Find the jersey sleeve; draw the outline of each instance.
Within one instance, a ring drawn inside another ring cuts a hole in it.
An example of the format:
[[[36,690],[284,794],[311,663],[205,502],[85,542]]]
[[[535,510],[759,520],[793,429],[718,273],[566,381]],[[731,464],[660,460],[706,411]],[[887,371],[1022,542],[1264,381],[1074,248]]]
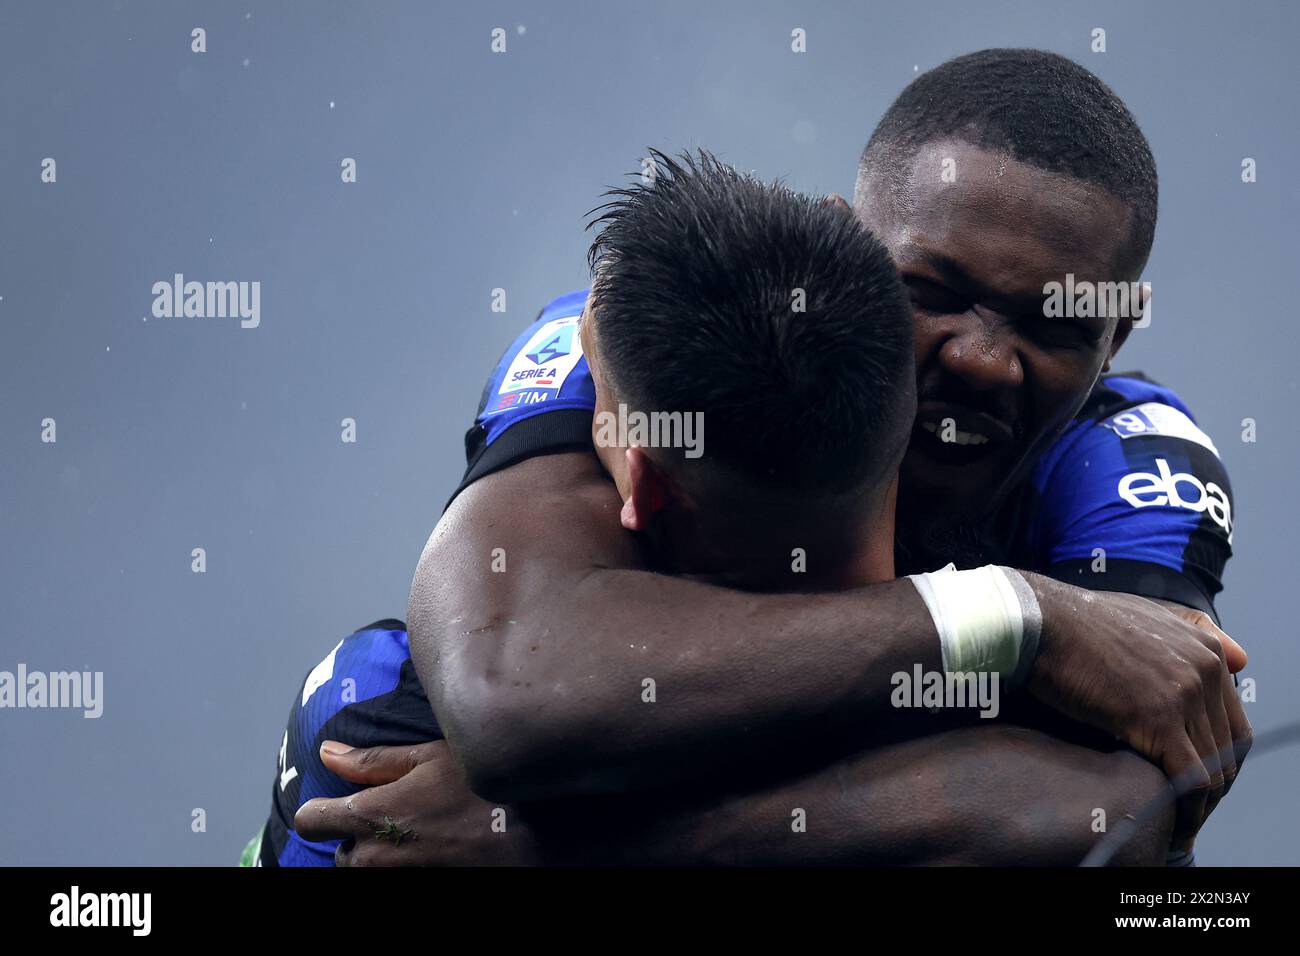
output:
[[[408,637],[403,622],[387,619],[364,627],[340,641],[306,676],[293,701],[277,759],[271,811],[262,834],[259,859],[262,866],[333,866],[338,840],[318,842],[305,840],[293,829],[294,815],[303,804],[312,798],[346,796],[363,789],[328,770],[320,758],[320,746],[327,740],[341,741],[357,747],[412,745],[443,737],[410,658]]]
[[[475,480],[531,457],[569,450],[582,450],[591,448],[591,424],[595,403],[595,389],[577,330],[587,295],[586,290],[560,297],[546,306],[530,326],[512,343],[495,366],[483,390],[474,423],[465,435],[466,471],[452,498]]]
[[[1231,551],[1233,511],[1229,480],[1214,444],[1185,409],[1164,401],[1149,401],[1119,410],[1100,420],[1076,423],[1044,462],[1034,483],[1041,502],[1032,536],[1039,563],[1052,577],[1095,590],[1121,591],[1181,603],[1204,611],[1217,621],[1213,600],[1222,587],[1222,575]]]

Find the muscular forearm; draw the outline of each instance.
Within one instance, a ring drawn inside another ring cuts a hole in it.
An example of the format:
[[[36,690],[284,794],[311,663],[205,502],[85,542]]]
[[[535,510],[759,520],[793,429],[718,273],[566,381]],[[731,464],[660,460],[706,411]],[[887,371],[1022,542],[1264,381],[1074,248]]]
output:
[[[934,625],[912,583],[901,580],[831,595],[765,595],[737,591],[626,567],[593,567],[606,558],[594,557],[584,570],[564,574],[551,563],[520,555],[541,537],[500,545],[513,563],[503,575],[488,571],[490,545],[510,539],[511,530],[469,525],[474,500],[459,514],[450,511],[420,562],[408,611],[414,660],[437,715],[479,793],[512,802],[586,793],[615,793],[682,780],[719,767],[719,754],[738,761],[835,724],[862,726],[888,712],[894,672],[940,669],[941,657]],[[503,494],[490,486],[496,475],[480,482],[484,494]]]
[[[890,708],[895,673],[941,670],[940,643],[929,612],[910,581],[889,582],[832,594],[761,595],[643,571],[636,538],[618,527],[619,496],[587,455],[528,461],[474,483],[448,511],[423,554],[408,604],[412,657],[431,703],[476,792],[495,801],[517,803],[579,795],[626,794],[690,781],[708,787],[773,765],[790,774],[820,766],[869,742],[865,732],[893,722],[900,737],[932,733],[923,710]],[[1027,573],[1042,610],[1043,629],[1024,692],[1067,717],[1125,741],[1173,777],[1207,778],[1210,791],[1221,791],[1236,766],[1206,766],[1204,758],[1249,737],[1249,727],[1225,671],[1220,640],[1139,597],[1097,594]],[[1191,833],[1202,817],[1189,799],[1181,829]]]
[[[727,797],[706,806],[663,807],[663,803],[613,804],[564,814],[535,816],[530,836],[542,862],[758,865],[869,864],[1075,865],[1106,829],[1164,794],[1168,787],[1158,769],[1130,752],[1103,753],[1069,744],[1032,729],[983,726],[941,733],[859,754],[808,776],[761,791]],[[1159,865],[1163,861],[1173,817],[1171,809],[1129,841],[1117,860],[1133,864]]]

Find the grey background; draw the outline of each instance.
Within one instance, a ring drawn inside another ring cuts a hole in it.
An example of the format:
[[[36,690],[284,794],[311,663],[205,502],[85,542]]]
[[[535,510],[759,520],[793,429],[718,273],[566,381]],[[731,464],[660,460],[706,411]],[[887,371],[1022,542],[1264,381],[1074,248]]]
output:
[[[733,163],[810,191],[851,191],[856,157],[875,121],[914,72],[981,46],[1034,45],[1068,54],[1097,72],[1123,96],[1150,135],[1160,167],[1162,208],[1150,279],[1158,297],[1154,323],[1127,346],[1120,366],[1142,368],[1180,391],[1218,444],[1233,477],[1238,524],[1221,614],[1249,650],[1260,699],[1248,709],[1258,732],[1295,718],[1299,653],[1293,633],[1296,303],[1297,13],[1288,3],[697,3],[2,3],[0,27],[0,669],[105,671],[105,715],[94,721],[68,711],[0,710],[0,864],[230,864],[266,814],[281,731],[300,677],[353,627],[403,612],[413,564],[463,466],[461,442],[487,372],[505,346],[548,298],[585,284],[583,216],[605,186],[636,170],[646,147],[708,146]],[[1202,864],[1300,864],[1300,835],[1293,820],[1300,749],[1257,756],[1199,841]],[[193,279],[262,281],[262,327],[243,331],[234,320],[152,319],[150,286],[178,271]],[[507,28],[508,53],[489,53],[489,31]],[[358,444],[340,443],[341,418],[358,420]],[[342,157],[358,159],[359,182],[340,183]],[[190,53],[192,27],[208,29],[208,53]],[[1092,27],[1107,29],[1108,53],[1089,52]],[[58,184],[38,181],[45,156],[58,160]],[[1258,160],[1259,182],[1239,181],[1243,156]],[[207,548],[208,573],[191,573],[191,548]],[[808,30],[808,53],[789,52],[793,27]],[[58,444],[39,442],[44,417],[58,420]],[[492,288],[507,289],[508,313],[489,311]],[[1245,416],[1258,420],[1258,443],[1239,440]],[[191,833],[191,810],[206,809],[207,832]]]

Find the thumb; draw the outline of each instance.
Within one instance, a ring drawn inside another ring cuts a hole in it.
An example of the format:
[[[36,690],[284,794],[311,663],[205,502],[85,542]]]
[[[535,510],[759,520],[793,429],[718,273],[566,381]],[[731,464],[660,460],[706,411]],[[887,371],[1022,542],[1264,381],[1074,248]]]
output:
[[[438,747],[447,746],[440,741],[404,746],[379,746],[368,748],[354,748],[346,744],[327,740],[321,744],[320,757],[326,769],[353,783],[369,786],[388,784],[398,780],[419,764],[435,758]]]
[[[1245,650],[1231,637],[1225,633],[1221,632],[1220,638],[1225,652],[1225,658],[1229,671],[1234,674],[1244,669],[1248,659]]]
[[[1247,655],[1242,646],[1216,624],[1211,617],[1202,611],[1190,608],[1168,606],[1177,615],[1218,640],[1224,652],[1225,663],[1230,673],[1236,673],[1244,669],[1247,663]]]
[[[1218,640],[1223,650],[1225,662],[1229,672],[1234,674],[1244,669],[1247,662],[1247,654],[1239,643],[1214,623],[1214,621],[1202,612],[1194,622],[1203,630]]]

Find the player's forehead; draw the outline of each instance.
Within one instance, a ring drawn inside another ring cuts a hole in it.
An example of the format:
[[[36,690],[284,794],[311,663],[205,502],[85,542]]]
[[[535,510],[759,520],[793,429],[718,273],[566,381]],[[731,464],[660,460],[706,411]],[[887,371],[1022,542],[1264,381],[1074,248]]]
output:
[[[1102,187],[1018,161],[1003,152],[990,150],[959,140],[938,140],[921,145],[891,177],[872,176],[866,194],[858,197],[858,212],[889,248],[899,268],[908,271],[947,262],[955,264],[978,283],[1008,295],[1028,294],[1048,281],[1061,281],[1066,273],[1096,281],[1115,280],[1131,225],[1132,210]]]

